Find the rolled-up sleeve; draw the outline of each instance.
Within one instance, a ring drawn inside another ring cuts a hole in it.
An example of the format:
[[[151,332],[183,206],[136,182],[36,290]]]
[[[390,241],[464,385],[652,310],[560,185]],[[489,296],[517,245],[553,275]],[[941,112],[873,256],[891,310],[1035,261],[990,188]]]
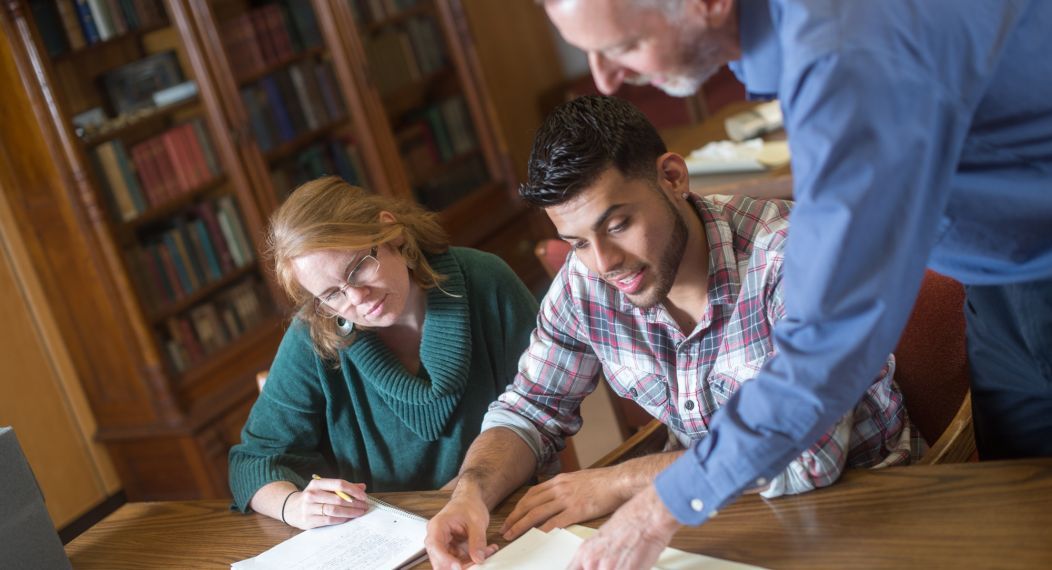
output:
[[[575,306],[568,270],[564,265],[541,304],[536,327],[531,336],[529,346],[519,360],[518,371],[513,382],[491,406],[483,422],[483,430],[504,427],[518,434],[537,455],[539,467],[543,469],[565,445],[565,438],[577,432],[581,426],[580,406],[582,400],[596,388],[600,367],[597,357],[582,336],[580,313]]]

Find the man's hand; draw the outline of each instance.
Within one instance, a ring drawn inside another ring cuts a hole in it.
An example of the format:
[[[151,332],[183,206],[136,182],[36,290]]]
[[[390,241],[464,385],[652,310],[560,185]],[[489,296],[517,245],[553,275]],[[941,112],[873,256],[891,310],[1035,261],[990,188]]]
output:
[[[517,504],[500,530],[505,540],[513,540],[531,528],[541,524],[540,530],[547,532],[554,528],[562,528],[578,522],[595,519],[612,512],[631,498],[632,493],[624,484],[626,479],[620,476],[617,467],[591,469],[561,474],[530,489]]]
[[[609,521],[600,528],[597,534],[583,543],[569,566],[570,570],[616,569],[629,568],[651,568],[680,526],[661,501],[653,484],[648,484],[645,489],[616,511]]]
[[[458,570],[474,563],[480,563],[497,551],[497,545],[487,545],[486,537],[489,520],[489,513],[483,500],[476,494],[466,491],[454,495],[444,508],[428,522],[425,546],[432,566],[437,570]]]

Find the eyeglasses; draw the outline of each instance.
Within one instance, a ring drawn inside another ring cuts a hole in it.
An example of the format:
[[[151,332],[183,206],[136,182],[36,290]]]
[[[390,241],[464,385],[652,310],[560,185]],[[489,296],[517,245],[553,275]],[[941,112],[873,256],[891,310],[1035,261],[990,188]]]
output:
[[[375,276],[379,267],[378,252],[378,246],[373,246],[368,254],[361,258],[347,274],[344,284],[336,290],[315,300],[315,309],[318,315],[328,318],[333,318],[339,315],[340,310],[345,306],[347,299],[347,289],[354,287],[362,287]]]

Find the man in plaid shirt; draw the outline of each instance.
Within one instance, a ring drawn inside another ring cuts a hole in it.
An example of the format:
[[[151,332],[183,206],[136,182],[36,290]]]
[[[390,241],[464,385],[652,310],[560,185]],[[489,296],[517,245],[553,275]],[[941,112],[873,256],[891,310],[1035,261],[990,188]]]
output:
[[[789,202],[690,195],[684,158],[669,152],[643,114],[619,98],[583,97],[557,108],[538,132],[530,159],[528,184],[520,190],[526,201],[545,209],[561,236],[574,248],[544,300],[528,351],[521,357],[518,376],[487,414],[482,433],[469,450],[450,504],[429,523],[428,549],[435,567],[454,567],[454,558],[481,560],[493,550],[484,545],[489,509],[553,460],[565,439],[581,429],[580,404],[603,376],[618,395],[635,401],[666,425],[682,448],[706,436],[709,419],[773,355],[772,326],[785,315],[781,289],[782,250],[788,231]],[[901,393],[893,381],[894,360],[891,356],[859,403],[777,476],[756,482],[756,490],[766,497],[804,492],[834,483],[845,467],[879,467],[908,463],[911,457],[910,427]],[[675,451],[631,460],[613,467],[563,474],[532,488],[519,502],[501,530],[509,540],[540,524],[543,531],[612,513],[683,453]],[[793,414],[792,409],[769,409],[769,414]]]

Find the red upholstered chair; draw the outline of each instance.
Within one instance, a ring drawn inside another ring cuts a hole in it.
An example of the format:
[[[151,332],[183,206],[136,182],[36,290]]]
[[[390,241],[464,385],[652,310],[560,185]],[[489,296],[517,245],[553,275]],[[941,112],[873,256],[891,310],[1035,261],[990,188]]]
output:
[[[970,379],[965,339],[964,292],[961,283],[929,270],[925,275],[917,300],[899,343],[895,350],[896,364],[895,378],[903,392],[910,417],[931,447],[919,463],[925,464],[969,461],[975,453],[974,433],[972,428],[969,383]]]

